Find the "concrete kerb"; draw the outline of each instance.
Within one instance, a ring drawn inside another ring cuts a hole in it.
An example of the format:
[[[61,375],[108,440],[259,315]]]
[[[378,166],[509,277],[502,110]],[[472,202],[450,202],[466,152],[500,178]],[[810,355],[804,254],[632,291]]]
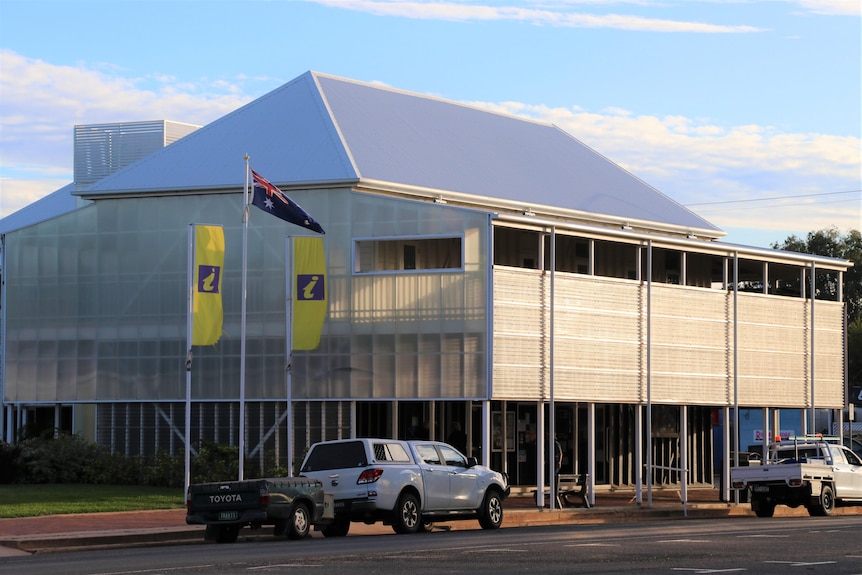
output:
[[[755,517],[747,504],[716,503],[678,504],[666,504],[652,506],[618,506],[586,509],[580,508],[547,509],[533,508],[506,509],[502,528],[558,525],[576,525],[603,524],[670,519],[748,517]],[[158,545],[175,545],[203,542],[203,527],[198,526],[172,527],[71,532],[37,535],[4,536],[0,538],[0,557],[25,554],[91,549],[125,548]],[[350,530],[350,536],[393,534],[391,527],[380,524],[368,525],[353,523]],[[450,531],[479,529],[478,521],[456,521],[435,525],[436,529]],[[271,529],[266,528],[252,531],[243,529],[239,542],[272,537]],[[775,517],[808,516],[804,508],[777,507]],[[849,514],[862,515],[862,507],[835,509],[838,515]],[[314,532],[311,537],[323,537],[319,532]]]

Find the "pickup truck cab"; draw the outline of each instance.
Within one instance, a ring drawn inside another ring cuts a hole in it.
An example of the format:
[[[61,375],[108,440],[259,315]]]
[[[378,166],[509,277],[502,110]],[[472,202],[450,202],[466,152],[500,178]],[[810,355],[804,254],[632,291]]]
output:
[[[301,476],[321,481],[327,494],[333,494],[335,515],[333,523],[321,527],[324,536],[344,536],[349,530],[350,522],[383,523],[392,526],[397,533],[412,533],[429,528],[434,521],[448,521],[462,519],[477,519],[484,529],[499,529],[503,518],[502,500],[509,495],[508,477],[478,464],[475,458],[468,458],[448,444],[434,441],[357,438],[316,443],[309,450],[300,469]]]
[[[751,508],[758,517],[773,517],[775,506],[781,504],[792,507],[805,506],[810,515],[832,515],[836,505],[862,505],[862,459],[851,450],[841,445],[831,443],[829,438],[800,437],[770,445],[767,460],[760,465],[752,464],[746,467],[734,467],[730,470],[731,484],[734,489],[750,489]]]

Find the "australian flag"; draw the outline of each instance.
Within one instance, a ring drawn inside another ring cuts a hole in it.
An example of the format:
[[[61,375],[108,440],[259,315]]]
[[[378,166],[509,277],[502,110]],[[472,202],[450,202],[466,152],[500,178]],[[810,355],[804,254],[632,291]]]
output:
[[[283,220],[319,233],[326,233],[320,224],[278,188],[265,179],[252,169],[253,189],[253,196],[252,203],[259,208]]]

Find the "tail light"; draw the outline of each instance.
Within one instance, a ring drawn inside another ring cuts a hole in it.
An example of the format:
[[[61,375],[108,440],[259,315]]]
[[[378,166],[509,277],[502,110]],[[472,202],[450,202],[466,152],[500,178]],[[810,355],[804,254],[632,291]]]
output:
[[[383,473],[383,469],[378,468],[364,469],[357,480],[357,485],[375,483],[380,477]]]
[[[269,495],[268,489],[266,488],[260,488],[259,494],[260,498],[260,503],[263,507],[264,506],[268,505]]]
[[[800,478],[793,478],[788,481],[788,485],[791,487],[800,487],[802,484],[802,479]]]
[[[741,489],[744,487],[744,483],[740,481],[737,481],[733,482],[733,488],[736,489]]]

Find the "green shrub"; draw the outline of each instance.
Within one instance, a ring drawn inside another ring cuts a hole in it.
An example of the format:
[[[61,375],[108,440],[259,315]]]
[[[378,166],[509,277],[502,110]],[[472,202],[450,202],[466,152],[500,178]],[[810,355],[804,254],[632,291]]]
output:
[[[239,453],[238,447],[224,445],[205,440],[200,442],[198,453],[191,463],[191,483],[199,483],[221,481],[238,477],[239,469],[238,457]]]
[[[88,475],[94,472],[92,466],[97,465],[101,454],[101,448],[84,440],[80,436],[74,435],[62,434],[55,438],[30,438],[21,443],[21,453],[20,462],[23,473],[19,483],[88,483]]]
[[[185,467],[184,454],[180,455],[172,455],[166,451],[160,449],[154,456],[146,460],[142,465],[142,481],[144,485],[160,487],[182,487],[184,483],[185,471]]]
[[[57,437],[50,435],[26,439],[19,446],[0,442],[0,483],[48,484],[146,485],[156,487],[183,487],[185,472],[185,458],[183,453],[172,455],[162,450],[151,456],[126,456],[89,442],[77,435],[63,434]],[[201,441],[196,455],[191,458],[191,483],[231,480],[238,478],[238,447],[220,444],[209,441]],[[264,457],[263,470],[257,461],[245,460],[244,473],[246,478],[281,477],[288,475],[287,467],[275,464],[275,453],[267,452]]]
[[[21,472],[20,465],[21,446],[10,444],[0,440],[0,484],[8,484],[15,483]]]

